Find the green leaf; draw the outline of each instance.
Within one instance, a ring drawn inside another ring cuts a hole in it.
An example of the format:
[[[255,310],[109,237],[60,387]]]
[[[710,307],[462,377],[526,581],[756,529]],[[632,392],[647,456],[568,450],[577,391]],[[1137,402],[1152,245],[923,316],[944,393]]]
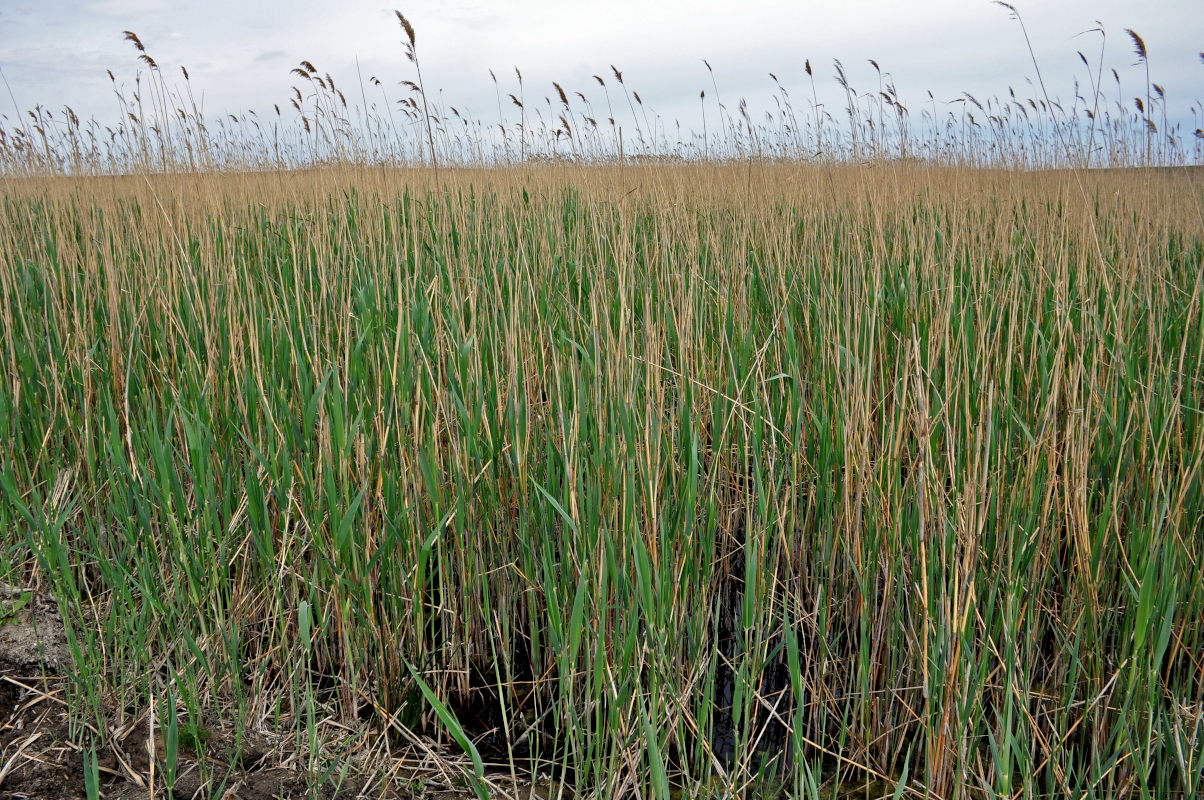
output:
[[[550,502],[553,507],[573,532],[579,536],[580,534],[578,527],[564,508],[540,483],[532,479],[531,482],[540,493]]]
[[[569,640],[569,664],[575,663],[580,641],[584,627],[583,615],[586,596],[588,592],[588,583],[586,574],[584,570],[580,574],[569,622],[568,636]]]
[[[438,698],[434,692],[422,679],[413,664],[407,660],[406,664],[414,680],[425,698],[457,744],[468,754],[473,763],[472,787],[479,800],[488,800],[489,794],[483,782],[484,767],[482,758],[452,711]]]
[[[32,598],[32,593],[28,592],[22,592],[17,596],[0,601],[0,625],[17,615],[19,611],[25,607],[29,603]]]
[[[667,800],[671,797],[667,775],[666,765],[662,755],[656,731],[652,727],[647,709],[641,697],[639,711],[648,751],[653,790],[653,797],[657,800]]]

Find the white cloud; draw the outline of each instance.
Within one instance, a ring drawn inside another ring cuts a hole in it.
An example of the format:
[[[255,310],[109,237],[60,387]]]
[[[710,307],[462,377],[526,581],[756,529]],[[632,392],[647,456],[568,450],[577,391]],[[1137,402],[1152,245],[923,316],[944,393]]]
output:
[[[85,13],[105,16],[122,18],[137,15],[162,12],[167,8],[167,4],[162,0],[100,0],[84,4],[81,10]]]

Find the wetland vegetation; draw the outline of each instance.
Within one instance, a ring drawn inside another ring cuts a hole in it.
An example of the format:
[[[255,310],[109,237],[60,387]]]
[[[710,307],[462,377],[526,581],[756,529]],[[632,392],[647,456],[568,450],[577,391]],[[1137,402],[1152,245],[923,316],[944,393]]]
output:
[[[248,769],[292,769],[277,794],[365,796],[764,797],[1103,798],[1195,797],[1204,791],[1204,486],[1204,194],[1196,139],[1163,129],[1164,90],[1151,83],[1136,114],[1097,80],[1087,101],[963,102],[955,121],[910,114],[892,88],[858,95],[837,64],[850,106],[842,123],[793,105],[763,123],[718,109],[706,134],[671,143],[631,99],[629,119],[604,121],[557,89],[559,120],[532,119],[517,92],[499,131],[428,103],[418,76],[399,113],[348,112],[341,85],[302,62],[293,122],[212,125],[130,33],[146,71],[118,129],[38,111],[0,131],[0,541],[5,582],[56,607],[73,667],[36,683],[9,665],[2,699],[12,721],[42,692],[64,723],[53,736],[5,735],[10,783],[53,739],[81,794],[252,791]],[[619,95],[628,91],[617,68],[597,83]],[[399,14],[412,62],[414,30]]]

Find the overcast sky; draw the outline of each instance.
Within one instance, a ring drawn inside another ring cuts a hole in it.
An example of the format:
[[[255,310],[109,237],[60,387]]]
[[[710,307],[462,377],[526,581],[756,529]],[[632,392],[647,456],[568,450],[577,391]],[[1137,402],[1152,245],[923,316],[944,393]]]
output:
[[[713,66],[721,98],[731,110],[745,96],[753,109],[771,109],[772,71],[802,108],[811,91],[802,64],[811,59],[822,100],[835,112],[841,106],[831,61],[840,57],[856,90],[876,90],[878,77],[866,60],[873,58],[893,77],[905,105],[927,107],[929,89],[943,102],[968,91],[980,98],[1005,95],[1010,84],[1023,98],[1034,94],[1025,81],[1035,77],[1020,29],[1004,9],[985,0],[793,0],[743,0],[733,3],[667,0],[493,0],[397,0],[416,30],[418,51],[429,93],[442,90],[445,101],[488,123],[497,120],[497,103],[488,70],[494,69],[505,93],[517,90],[513,67],[522,69],[528,99],[553,96],[552,79],[604,105],[591,74],[609,75],[609,64],[620,67],[627,83],[663,118],[696,129],[700,126],[698,92],[714,95],[703,57]],[[271,110],[273,102],[285,106],[295,80],[288,72],[305,58],[332,75],[351,101],[359,100],[356,58],[364,81],[378,76],[394,100],[403,94],[397,82],[415,77],[400,45],[402,34],[389,4],[375,0],[0,0],[0,69],[22,111],[39,103],[54,110],[69,104],[81,117],[112,121],[118,109],[105,68],[129,87],[141,65],[121,31],[134,30],[172,81],[185,65],[208,114]],[[1127,98],[1144,93],[1144,70],[1136,66],[1126,28],[1134,28],[1148,44],[1152,78],[1166,89],[1170,115],[1191,130],[1193,101],[1204,98],[1202,0],[1163,0],[1143,3],[1115,0],[1018,1],[1051,95],[1071,101],[1076,74],[1087,96],[1087,74],[1075,51],[1082,50],[1094,64],[1101,44],[1098,34],[1076,35],[1102,22],[1107,34],[1105,64],[1119,70]],[[0,87],[0,113],[13,117],[13,102]]]

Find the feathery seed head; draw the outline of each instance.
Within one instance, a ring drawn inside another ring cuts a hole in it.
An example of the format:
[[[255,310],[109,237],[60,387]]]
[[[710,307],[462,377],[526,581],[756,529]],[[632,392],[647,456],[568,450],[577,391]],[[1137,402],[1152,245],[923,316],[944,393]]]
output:
[[[396,10],[394,12],[409,41],[411,47],[415,46],[415,32],[413,27],[411,24],[400,11]]]
[[[1126,29],[1126,32],[1130,37],[1133,43],[1134,51],[1140,62],[1147,62],[1147,51],[1146,46],[1141,36],[1131,29]]]

